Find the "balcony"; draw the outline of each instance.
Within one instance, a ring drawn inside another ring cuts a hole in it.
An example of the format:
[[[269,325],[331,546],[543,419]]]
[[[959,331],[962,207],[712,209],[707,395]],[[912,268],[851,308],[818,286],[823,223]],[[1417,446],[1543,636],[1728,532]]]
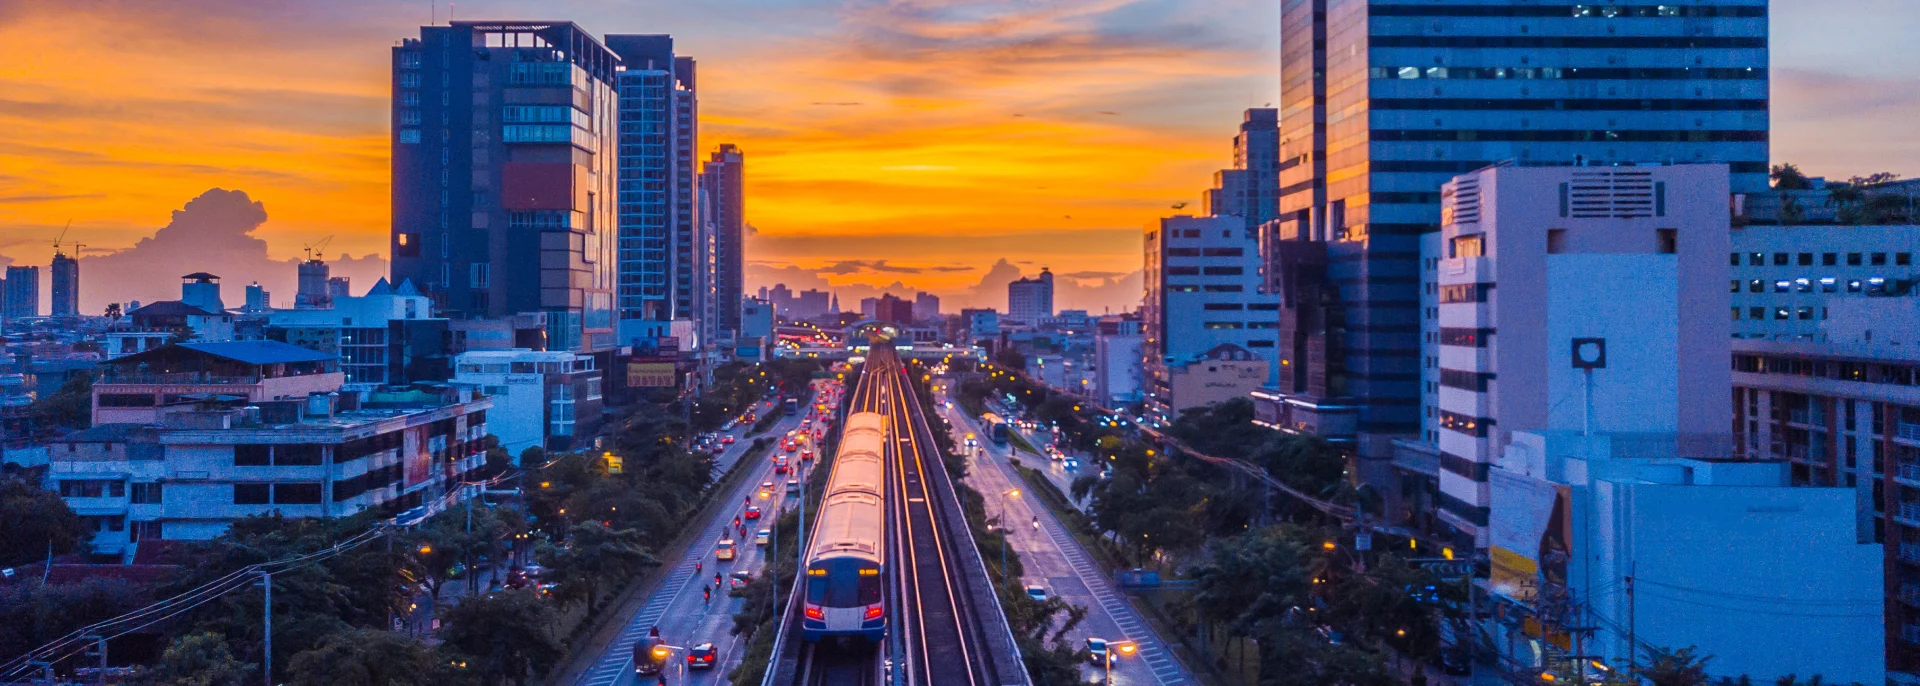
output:
[[[1897,424],[1895,437],[1899,439],[1902,439],[1916,443],[1920,443],[1920,424],[1903,422]]]
[[[1894,512],[1893,517],[1897,522],[1910,527],[1920,527],[1920,503],[1902,502]]]
[[[1897,470],[1894,475],[1895,480],[1904,485],[1920,488],[1920,465],[1908,463],[1902,463],[1898,465]]]

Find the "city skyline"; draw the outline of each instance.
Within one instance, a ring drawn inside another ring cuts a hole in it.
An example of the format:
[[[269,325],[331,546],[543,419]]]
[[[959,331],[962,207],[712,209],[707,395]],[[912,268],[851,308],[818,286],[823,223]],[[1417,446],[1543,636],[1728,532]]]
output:
[[[1277,101],[1276,2],[1070,2],[1039,8],[967,2],[909,5],[725,2],[632,15],[565,3],[541,9],[599,33],[672,32],[685,52],[703,60],[702,155],[726,141],[751,154],[747,286],[832,287],[869,294],[894,283],[951,297],[954,307],[978,305],[968,293],[992,293],[1000,260],[1028,276],[1047,265],[1085,292],[1062,287],[1062,306],[1131,308],[1143,227],[1179,203],[1196,204],[1208,173],[1229,166],[1232,150],[1219,139],[1247,108]],[[301,257],[301,247],[333,234],[330,256],[383,259],[388,227],[386,48],[429,21],[421,5],[364,2],[348,13],[315,6],[264,8],[220,2],[79,10],[29,2],[0,5],[9,57],[32,68],[1,79],[15,95],[0,104],[0,118],[14,123],[0,135],[0,254],[15,264],[46,265],[51,237],[68,219],[84,244],[82,308],[156,294],[123,293],[94,262],[152,237],[170,213],[214,188],[242,191],[271,210],[273,220],[208,242],[231,241],[271,269]],[[1882,2],[1783,3],[1773,11],[1773,163],[1792,162],[1816,176],[1912,171],[1918,152],[1891,134],[1904,107],[1920,98],[1904,59],[1907,17]],[[459,4],[460,19],[513,17],[525,12],[509,2]],[[103,38],[80,47],[48,42],[73,31]],[[204,34],[228,40],[186,42],[172,37]],[[236,287],[259,276],[222,273]]]

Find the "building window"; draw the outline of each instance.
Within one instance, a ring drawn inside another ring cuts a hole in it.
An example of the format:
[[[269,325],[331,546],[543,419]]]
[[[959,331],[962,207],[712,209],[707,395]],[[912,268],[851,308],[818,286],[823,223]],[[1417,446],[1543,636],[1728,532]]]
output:
[[[1749,293],[1763,293],[1765,290],[1765,284],[1763,280],[1757,279],[1749,280],[1748,289]]]
[[[1202,274],[1213,276],[1238,276],[1244,274],[1244,268],[1237,266],[1229,267],[1205,267]]]
[[[1863,253],[1847,253],[1847,264],[1850,266],[1861,266],[1863,262]]]
[[[1834,293],[1838,291],[1836,278],[1832,277],[1821,277],[1819,281],[1821,285],[1821,292],[1826,293]]]
[[[1439,425],[1443,428],[1467,435],[1483,437],[1487,435],[1487,429],[1492,424],[1492,420],[1460,414],[1442,410],[1438,419]]]
[[[1786,293],[1790,292],[1792,284],[1790,280],[1776,280],[1774,283],[1774,293]]]
[[[1875,252],[1870,255],[1870,264],[1873,266],[1885,266],[1887,263],[1887,253],[1881,252]]]
[[[271,447],[267,445],[235,445],[234,450],[234,466],[271,466]]]
[[[1736,279],[1731,280],[1730,291],[1732,293],[1736,293],[1740,292],[1740,280]]]
[[[1822,253],[1822,266],[1836,266],[1837,262],[1837,253]]]
[[[1795,280],[1795,288],[1798,293],[1811,293],[1813,290],[1811,280],[1803,277]]]
[[[1243,305],[1239,303],[1207,303],[1203,305],[1203,310],[1224,311],[1238,311],[1243,309]]]
[[[163,487],[162,483],[132,483],[131,497],[130,501],[134,504],[161,504],[163,495]]]
[[[1243,325],[1239,322],[1210,321],[1204,323],[1204,328],[1210,330],[1237,329],[1241,329]]]
[[[1895,264],[1898,266],[1910,266],[1912,263],[1912,253],[1908,252],[1903,252],[1895,254]]]
[[[1189,266],[1168,266],[1165,271],[1168,276],[1195,276],[1200,275],[1201,271],[1199,267]]]
[[[270,485],[262,483],[238,483],[233,486],[234,490],[233,503],[237,505],[261,505],[270,504]]]
[[[420,257],[419,234],[413,233],[395,233],[394,257]]]
[[[1660,254],[1677,254],[1677,230],[1670,228],[1662,228],[1656,230],[1657,244],[1657,252]]]
[[[1229,293],[1239,293],[1244,291],[1243,287],[1239,285],[1207,285],[1202,288],[1206,292]]]
[[[1813,262],[1813,254],[1804,252],[1797,255],[1797,264],[1800,266],[1812,266]]]
[[[1797,318],[1801,320],[1812,320],[1812,308],[1809,306],[1800,306],[1797,311]]]
[[[320,504],[323,484],[317,483],[281,483],[273,485],[273,504],[292,505]]]
[[[1440,372],[1439,385],[1448,387],[1476,392],[1486,392],[1493,374],[1458,370],[1442,369]]]
[[[322,446],[315,444],[290,444],[274,446],[274,465],[279,466],[316,466],[322,464],[323,458]]]
[[[1457,236],[1452,239],[1449,245],[1449,258],[1460,259],[1482,257],[1483,253],[1482,237],[1478,235]]]
[[[1774,266],[1788,266],[1790,261],[1789,253],[1782,252],[1773,253],[1773,259],[1772,261]]]
[[[1440,332],[1440,345],[1475,347],[1485,347],[1494,330],[1490,328],[1477,328],[1443,327]]]

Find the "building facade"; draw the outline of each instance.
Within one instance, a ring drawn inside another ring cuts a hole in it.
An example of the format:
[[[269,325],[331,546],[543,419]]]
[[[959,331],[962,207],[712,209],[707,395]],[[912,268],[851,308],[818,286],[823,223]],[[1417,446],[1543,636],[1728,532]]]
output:
[[[1281,7],[1280,200],[1276,235],[1328,242],[1328,281],[1335,286],[1347,320],[1340,353],[1358,415],[1360,453],[1373,459],[1387,456],[1393,439],[1420,432],[1419,239],[1441,226],[1440,186],[1453,176],[1506,160],[1541,164],[1726,163],[1733,192],[1759,194],[1768,190],[1768,21],[1766,0],[1731,0],[1710,5],[1431,4],[1381,0],[1286,0]]]
[[[585,352],[605,352],[615,347],[614,300],[617,271],[618,96],[615,83],[621,58],[572,23],[455,22],[447,26],[427,26],[392,50],[392,282],[410,281],[453,318],[497,318],[525,312],[545,313],[550,347]]]
[[[705,217],[712,229],[713,296],[717,330],[727,337],[738,336],[741,326],[740,318],[744,291],[744,219],[743,154],[734,144],[722,144],[705,163],[701,172],[701,192],[705,200]]]
[[[267,338],[338,356],[345,384],[351,387],[377,387],[448,379],[450,372],[452,339],[447,319],[436,317],[430,300],[407,282],[394,289],[383,278],[363,296],[330,299],[325,309],[298,309],[277,311],[268,316],[266,331]]]
[[[35,266],[23,266],[13,265],[6,268],[4,284],[0,284],[0,312],[6,319],[27,318],[40,316],[39,301],[39,268]]]
[[[476,386],[495,403],[494,422],[487,428],[516,459],[527,447],[541,447],[554,450],[574,449],[577,439],[591,435],[599,426],[603,404],[603,372],[595,366],[595,357],[563,351],[500,350],[461,353],[455,360],[453,381]]]
[[[1172,409],[1193,406],[1173,398],[1172,370],[1189,365],[1224,344],[1247,351],[1266,363],[1262,370],[1270,374],[1277,361],[1278,297],[1263,290],[1257,239],[1241,217],[1228,215],[1209,217],[1178,216],[1163,219],[1145,231],[1144,300],[1141,321],[1145,395],[1150,410],[1163,419],[1170,419]]]
[[[697,97],[694,60],[676,55],[670,35],[608,35],[606,44],[622,61],[616,75],[620,104],[619,164],[620,280],[619,314],[621,343],[664,335],[663,323],[675,320],[706,320],[712,267],[711,254],[696,203]]]
[[[50,266],[50,315],[56,317],[73,317],[79,314],[78,300],[80,283],[79,264],[75,256],[70,256],[57,249]]]
[[[1440,457],[1440,521],[1483,548],[1489,507],[1487,473],[1514,432],[1540,430],[1655,432],[1681,436],[1676,457],[1721,458],[1733,454],[1727,402],[1729,340],[1723,329],[1702,323],[1723,321],[1728,216],[1728,174],[1723,164],[1620,168],[1558,167],[1494,167],[1457,177],[1443,187],[1442,255],[1437,254],[1439,305],[1424,318],[1423,336],[1436,341],[1439,353],[1424,362],[1437,370],[1436,405],[1427,410]]]
[[[1008,284],[1008,306],[1007,317],[1031,326],[1037,326],[1045,319],[1053,315],[1054,278],[1050,271],[1044,267],[1036,277],[1018,279]]]
[[[1831,225],[1751,225],[1734,229],[1729,257],[1731,306],[1734,338],[1821,341],[1827,340],[1823,327],[1837,301],[1911,298],[1916,276],[1913,257],[1920,248],[1920,225],[1835,226]]]

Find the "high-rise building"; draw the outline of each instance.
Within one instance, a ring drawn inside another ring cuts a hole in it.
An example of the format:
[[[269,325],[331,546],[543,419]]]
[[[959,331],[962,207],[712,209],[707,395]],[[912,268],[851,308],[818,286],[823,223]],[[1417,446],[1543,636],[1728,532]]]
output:
[[[327,279],[327,293],[329,298],[336,299],[350,296],[350,286],[351,282],[350,277],[342,276],[336,276]]]
[[[323,309],[331,307],[333,298],[329,293],[327,285],[330,278],[330,269],[324,261],[315,256],[300,263],[297,267],[298,271],[297,292],[294,304],[295,309]]]
[[[1426,383],[1436,389],[1438,402],[1424,432],[1439,449],[1439,518],[1465,539],[1487,547],[1487,472],[1515,432],[1543,430],[1658,433],[1676,446],[1665,451],[1686,458],[1724,458],[1732,455],[1728,332],[1723,325],[1729,295],[1717,286],[1728,278],[1728,172],[1724,164],[1649,167],[1494,167],[1457,177],[1442,188],[1445,216],[1437,259],[1439,302],[1423,319]]]
[[[544,313],[549,349],[596,352],[612,350],[616,343],[613,317],[618,258],[616,236],[617,116],[620,109],[615,86],[622,60],[578,26],[567,22],[455,22],[450,25],[421,27],[420,36],[393,47],[392,282],[412,282],[450,318],[504,317],[521,313]]]
[[[790,312],[786,315],[791,318],[807,318],[818,317],[829,312],[829,292],[811,289],[802,291],[793,298]]]
[[[1214,185],[1203,197],[1203,214],[1241,216],[1251,229],[1276,218],[1278,210],[1279,135],[1277,110],[1269,108],[1254,108],[1245,111],[1239,133],[1235,136],[1234,169],[1216,171]]]
[[[713,231],[713,286],[712,290],[717,316],[716,329],[731,336],[738,333],[744,286],[744,222],[743,155],[734,144],[722,144],[717,151],[713,152],[702,168],[700,185],[705,201],[703,218],[710,220]]]
[[[256,281],[251,283],[245,287],[245,312],[252,314],[264,313],[271,310],[270,293]]]
[[[1419,237],[1441,226],[1440,185],[1453,176],[1511,159],[1524,164],[1627,164],[1643,162],[1713,162],[1730,164],[1733,193],[1764,193],[1768,174],[1768,21],[1766,0],[1731,0],[1710,5],[1420,4],[1383,0],[1290,0],[1282,6],[1280,214],[1265,238],[1328,241],[1327,279],[1337,287],[1345,318],[1343,337],[1329,354],[1342,357],[1352,405],[1357,404],[1362,458],[1385,459],[1392,439],[1420,431]]]
[[[78,315],[79,275],[79,263],[75,257],[56,250],[50,265],[50,314],[55,317],[72,317]]]
[[[1039,326],[1042,320],[1053,315],[1054,278],[1050,271],[1044,266],[1038,276],[1031,278],[1020,278],[1008,284],[1008,317],[1022,322],[1030,326]]]
[[[35,266],[15,266],[7,266],[4,284],[0,286],[0,312],[8,319],[35,317],[39,316],[39,268]]]
[[[622,342],[659,337],[664,321],[697,319],[701,336],[711,334],[711,246],[697,212],[694,156],[697,149],[697,98],[694,60],[674,55],[672,37],[664,35],[608,35],[607,47],[621,59],[616,76],[620,102],[619,164],[620,294],[618,307]]]
[[[1269,380],[1276,358],[1278,297],[1262,291],[1259,273],[1259,254],[1256,236],[1238,216],[1193,217],[1184,215],[1161,219],[1145,231],[1144,275],[1145,297],[1141,320],[1144,394],[1151,411],[1170,420],[1173,409],[1194,406],[1192,402],[1175,397],[1172,375],[1204,360],[1245,362],[1248,356],[1264,363],[1254,388]]]

